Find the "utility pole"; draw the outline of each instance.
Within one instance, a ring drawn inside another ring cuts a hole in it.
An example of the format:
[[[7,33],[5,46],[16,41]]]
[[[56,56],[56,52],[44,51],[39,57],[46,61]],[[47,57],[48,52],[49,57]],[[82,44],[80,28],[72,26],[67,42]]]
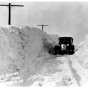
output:
[[[8,6],[8,15],[9,13],[8,18],[8,25],[11,25],[11,7],[15,7],[13,6],[18,7],[23,7],[25,5],[13,5],[10,3],[7,5],[2,5],[4,4],[0,5],[1,6]]]
[[[48,25],[36,25],[38,26],[42,26],[42,32],[44,27],[45,26],[50,26]]]

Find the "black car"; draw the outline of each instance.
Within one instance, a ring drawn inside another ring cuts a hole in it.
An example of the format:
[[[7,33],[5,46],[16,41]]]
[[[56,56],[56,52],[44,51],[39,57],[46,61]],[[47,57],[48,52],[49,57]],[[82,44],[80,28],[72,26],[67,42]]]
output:
[[[60,54],[74,54],[74,50],[73,39],[72,37],[60,37],[59,40],[58,46],[57,44],[54,48],[55,52],[55,55]]]

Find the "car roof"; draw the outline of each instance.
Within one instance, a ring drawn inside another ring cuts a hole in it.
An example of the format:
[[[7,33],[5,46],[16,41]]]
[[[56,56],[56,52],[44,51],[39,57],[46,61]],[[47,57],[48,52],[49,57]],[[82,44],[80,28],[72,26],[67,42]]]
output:
[[[59,37],[59,39],[74,39],[71,37]]]

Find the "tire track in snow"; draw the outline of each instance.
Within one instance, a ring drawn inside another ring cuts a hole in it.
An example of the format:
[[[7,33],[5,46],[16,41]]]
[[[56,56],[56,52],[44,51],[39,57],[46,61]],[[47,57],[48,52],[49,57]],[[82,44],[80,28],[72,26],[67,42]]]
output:
[[[72,66],[72,61],[70,60],[68,60],[70,69],[71,70],[76,81],[79,87],[80,85],[81,87],[80,80],[81,82],[81,78],[77,73],[76,68],[75,70]]]

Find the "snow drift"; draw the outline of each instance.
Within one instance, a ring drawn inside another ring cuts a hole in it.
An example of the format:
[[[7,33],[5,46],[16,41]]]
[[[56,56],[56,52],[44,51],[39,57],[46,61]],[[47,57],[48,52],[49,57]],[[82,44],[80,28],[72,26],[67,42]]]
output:
[[[31,28],[27,26],[25,27],[20,28],[9,26],[11,27],[3,28],[1,26],[0,31],[0,75],[3,75],[16,72],[19,72],[20,76],[25,81],[28,77],[28,76],[36,73],[37,69],[38,68],[42,66],[43,62],[46,58],[47,61],[47,57],[51,56],[50,55],[49,51],[53,51],[53,46],[55,46],[58,42],[58,36],[53,35],[49,35],[42,31],[38,29],[33,27]],[[26,74],[27,73],[29,74]]]
[[[75,54],[78,58],[79,63],[80,63],[83,68],[88,69],[88,33],[85,37],[85,40],[80,42],[79,47],[78,45],[78,50]]]
[[[0,83],[2,79],[3,80],[7,83],[12,80],[13,82],[14,80],[14,84],[12,83],[13,86],[22,86],[41,87],[59,87],[63,86],[72,87],[86,86],[88,85],[87,81],[88,83],[88,37],[86,37],[86,40],[80,43],[79,47],[78,45],[74,55],[63,55],[65,56],[54,55],[54,52],[53,47],[58,44],[58,37],[60,36],[54,35],[50,35],[34,27],[28,27],[28,26],[20,28],[9,26],[11,27],[4,27],[6,28],[1,27],[0,30]],[[11,79],[14,77],[19,77],[17,78]],[[8,78],[5,80],[6,76]],[[19,80],[20,78],[20,82]],[[12,73],[14,74],[11,74]]]

